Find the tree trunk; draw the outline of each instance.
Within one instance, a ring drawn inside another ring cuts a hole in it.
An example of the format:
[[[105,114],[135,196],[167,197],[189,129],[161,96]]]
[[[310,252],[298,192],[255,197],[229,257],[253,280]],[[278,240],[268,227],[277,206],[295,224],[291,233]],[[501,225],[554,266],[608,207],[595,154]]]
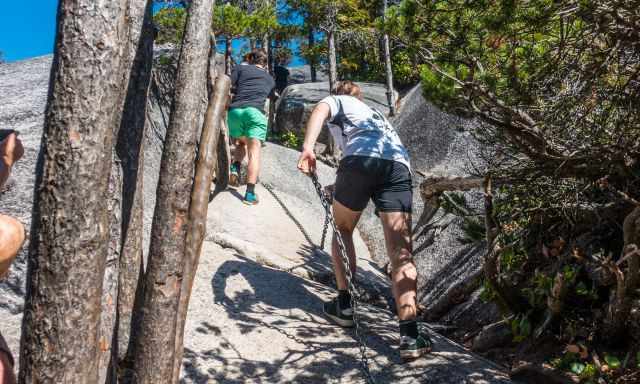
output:
[[[173,383],[177,384],[179,380],[180,369],[182,364],[184,327],[187,315],[190,296],[200,256],[202,244],[205,235],[210,189],[212,182],[212,170],[216,162],[222,120],[228,99],[231,82],[229,77],[224,74],[215,79],[211,78],[210,82],[212,90],[210,96],[199,147],[196,171],[189,209],[189,222],[187,232],[185,250],[185,259],[177,323]],[[211,65],[215,66],[215,47],[213,60]]]
[[[110,207],[109,205],[110,230],[109,249],[103,283],[102,310],[99,333],[99,383],[111,383],[117,380],[118,352],[118,294],[121,282],[123,293],[136,288],[138,279],[135,249],[133,256],[128,248],[127,255],[123,254],[126,231],[131,230],[133,236],[128,236],[129,248],[136,235],[141,238],[141,221],[131,226],[129,222],[133,195],[142,193],[136,189],[138,175],[137,166],[131,170],[131,158],[137,159],[141,146],[141,139],[145,121],[146,99],[149,80],[139,79],[139,70],[149,72],[152,60],[153,32],[151,21],[151,11],[152,1],[128,1],[127,16],[128,20],[122,60],[122,84],[128,84],[128,87],[121,87],[118,99],[124,101],[119,113],[122,119],[114,125],[114,135],[116,142],[114,150],[109,185]],[[128,309],[123,306],[125,320],[130,317],[133,298]],[[123,257],[135,259],[125,261],[123,268],[119,268]],[[142,177],[140,177],[140,190],[142,185]],[[139,80],[144,83],[140,87]]]
[[[201,27],[210,25],[214,0],[193,0],[189,8],[175,85],[175,93],[169,125],[167,129],[157,192],[157,200],[151,234],[151,243],[145,285],[142,326],[136,344],[134,368],[138,383],[166,383],[173,375],[177,313],[183,270],[186,234],[188,226],[188,210],[194,169],[195,149],[200,118],[203,113],[201,103],[205,90],[210,28]]]
[[[335,41],[335,29],[330,29],[327,33],[328,54],[329,68],[329,88],[331,94],[334,94],[337,82],[337,59]],[[332,135],[329,135],[329,142],[324,154],[328,157],[331,163],[335,163],[338,161],[340,154],[339,148]]]
[[[329,30],[327,34],[328,51],[329,69],[329,75],[330,93],[332,94],[334,93],[337,81],[337,59],[335,43],[335,30]]]
[[[108,189],[108,212],[110,232],[109,239],[109,245],[102,287],[102,292],[100,324],[98,331],[98,383],[112,383],[117,376],[115,372],[114,357],[115,329],[117,312],[116,301],[118,290],[119,268],[118,262],[120,257],[122,232],[122,187],[122,170],[114,150]]]
[[[225,74],[230,75],[232,70],[231,60],[232,50],[232,42],[231,38],[227,37],[225,39]]]
[[[309,63],[310,68],[311,82],[315,82],[317,81],[317,77],[315,57],[312,57]],[[310,49],[314,47],[315,46],[315,42],[314,29],[311,27],[309,27],[308,40],[308,45]]]
[[[135,14],[134,23],[142,26],[141,33],[136,34],[137,28],[133,30],[130,36],[131,51],[133,60],[124,108],[123,116],[116,146],[116,153],[122,169],[123,177],[122,212],[122,239],[120,255],[118,262],[119,269],[118,280],[116,330],[116,350],[114,354],[122,377],[131,366],[132,354],[130,343],[135,318],[132,316],[135,303],[141,304],[143,284],[140,280],[143,264],[143,208],[144,140],[146,129],[146,120],[147,102],[152,70],[153,56],[153,39],[152,2],[148,1],[143,15]]]
[[[122,102],[120,89],[123,76],[122,56],[123,48],[122,37],[127,35],[125,2],[96,3],[88,0],[61,0],[59,4],[55,53],[52,68],[42,145],[36,172],[36,187],[28,264],[27,287],[21,344],[20,383],[95,383],[98,379],[98,329],[100,322],[102,285],[109,243],[108,186],[112,156],[113,127],[120,121]]]
[[[274,73],[274,51],[272,48],[272,41],[270,36],[265,34],[268,63],[268,72],[273,75]]]
[[[262,37],[261,42],[261,47],[265,52],[267,55],[267,57],[269,57],[270,51],[270,41],[269,34],[266,34]]]
[[[393,75],[391,59],[389,37],[388,33],[384,33],[383,38],[384,54],[384,58],[386,75],[386,79],[387,91],[386,93],[389,111],[389,116],[395,116],[394,94],[393,81]],[[387,0],[383,0],[383,21],[386,14],[387,8]]]

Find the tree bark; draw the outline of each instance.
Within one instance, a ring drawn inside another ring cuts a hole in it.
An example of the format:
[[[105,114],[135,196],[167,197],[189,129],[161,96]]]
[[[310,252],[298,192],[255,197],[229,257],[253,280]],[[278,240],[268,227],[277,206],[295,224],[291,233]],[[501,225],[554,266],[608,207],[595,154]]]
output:
[[[317,80],[317,72],[315,59],[313,56],[309,62],[310,70],[311,82],[316,82]],[[311,50],[315,45],[315,42],[314,29],[310,26],[309,25],[308,40],[308,45]]]
[[[173,383],[178,383],[180,371],[182,364],[184,327],[186,319],[191,292],[200,256],[202,244],[205,236],[210,189],[212,182],[212,170],[218,156],[218,141],[221,137],[220,133],[222,120],[227,103],[231,84],[230,78],[224,74],[210,81],[212,90],[210,97],[200,141],[194,182],[189,209],[189,221],[186,238],[184,267],[177,321]],[[215,66],[215,56],[213,58],[213,66]]]
[[[112,383],[117,376],[115,372],[114,357],[115,328],[117,312],[116,301],[118,290],[119,268],[118,262],[121,250],[122,226],[122,170],[114,150],[108,189],[108,212],[110,232],[109,239],[109,244],[102,286],[101,314],[98,332],[98,383]]]
[[[266,34],[262,37],[261,42],[261,48],[264,50],[267,55],[267,57],[270,58],[271,54],[270,45],[270,39],[269,34]],[[268,63],[267,67],[269,72],[272,73],[272,64],[269,58]]]
[[[387,91],[386,93],[390,117],[395,115],[395,107],[393,97],[394,93],[393,80],[393,75],[391,59],[390,50],[389,37],[388,33],[384,33],[383,36],[384,58],[386,75],[386,79]],[[384,22],[387,9],[387,0],[383,0],[383,20]]]
[[[231,60],[232,50],[232,42],[231,38],[227,37],[225,39],[225,74],[230,75],[232,70]]]
[[[177,312],[183,272],[186,234],[188,226],[188,209],[192,183],[199,117],[203,114],[201,103],[205,89],[210,29],[201,26],[209,26],[212,15],[213,0],[193,0],[189,8],[175,85],[175,94],[166,136],[157,191],[157,200],[152,227],[148,266],[146,274],[142,326],[136,342],[136,352],[134,368],[138,383],[156,383],[167,382],[173,375]]]
[[[130,367],[132,363],[125,364],[125,360],[132,360],[130,341],[134,321],[133,312],[134,304],[142,300],[142,282],[140,278],[143,266],[143,186],[144,140],[146,129],[147,102],[151,79],[153,56],[153,41],[152,2],[148,1],[145,6],[132,13],[132,24],[141,26],[140,34],[137,27],[133,29],[130,35],[130,51],[133,60],[121,124],[116,147],[117,157],[121,167],[123,176],[122,213],[122,240],[118,266],[119,270],[118,279],[115,355],[117,359],[118,372],[122,375],[126,373],[126,366]]]
[[[330,94],[334,94],[337,81],[337,59],[335,41],[335,30],[331,29],[327,33],[328,54],[329,64],[329,76]]]
[[[117,380],[118,352],[118,294],[122,283],[123,292],[136,287],[138,279],[136,268],[136,260],[126,261],[121,269],[122,258],[136,258],[135,251],[133,255],[129,251],[135,236],[142,237],[141,221],[131,226],[129,220],[134,195],[141,195],[142,176],[139,181],[140,191],[136,190],[138,174],[137,165],[132,169],[131,158],[137,159],[141,147],[145,118],[147,89],[149,81],[140,86],[140,70],[149,72],[152,60],[153,32],[151,21],[151,1],[129,0],[127,4],[127,25],[123,39],[124,50],[121,62],[122,68],[122,83],[129,86],[120,88],[119,100],[123,100],[119,114],[123,119],[114,125],[114,135],[116,142],[114,150],[109,186],[110,207],[109,205],[110,231],[109,248],[103,284],[102,310],[99,333],[99,383],[111,383]],[[127,239],[126,249],[123,245],[128,229],[135,233]],[[132,300],[128,310],[122,307],[125,319],[131,313]],[[128,250],[125,256],[122,250]]]
[[[126,35],[126,2],[97,3],[87,0],[61,0],[59,4],[56,40],[42,144],[36,171],[36,196],[34,204],[28,265],[27,286],[21,345],[20,383],[95,383],[98,379],[98,329],[100,322],[102,285],[109,243],[108,186],[112,156],[113,127],[120,119],[122,102],[121,93],[123,44],[121,38]]]
[[[328,55],[329,67],[329,93],[334,95],[337,83],[337,58],[335,42],[335,28],[329,28],[327,32]],[[324,154],[332,164],[337,164],[340,157],[340,150],[332,135],[329,135],[328,144],[324,152]]]

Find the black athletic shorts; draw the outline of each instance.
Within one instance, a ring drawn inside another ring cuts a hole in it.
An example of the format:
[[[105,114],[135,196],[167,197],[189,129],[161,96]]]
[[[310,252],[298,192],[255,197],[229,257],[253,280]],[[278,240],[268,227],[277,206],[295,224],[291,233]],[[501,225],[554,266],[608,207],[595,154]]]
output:
[[[338,168],[334,199],[353,211],[364,211],[370,199],[374,202],[377,212],[403,212],[412,213],[412,183],[411,174],[407,166],[402,163],[395,161],[363,156],[348,156],[341,160]]]

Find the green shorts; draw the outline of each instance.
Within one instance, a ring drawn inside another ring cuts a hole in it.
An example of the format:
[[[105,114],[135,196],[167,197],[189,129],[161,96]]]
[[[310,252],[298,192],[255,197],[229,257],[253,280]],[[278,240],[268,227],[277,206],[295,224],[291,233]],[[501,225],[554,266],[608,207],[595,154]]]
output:
[[[257,139],[262,141],[266,140],[268,122],[266,116],[258,109],[254,107],[243,107],[241,108],[233,108],[228,111],[227,121],[229,128],[231,137],[236,138],[245,137]]]

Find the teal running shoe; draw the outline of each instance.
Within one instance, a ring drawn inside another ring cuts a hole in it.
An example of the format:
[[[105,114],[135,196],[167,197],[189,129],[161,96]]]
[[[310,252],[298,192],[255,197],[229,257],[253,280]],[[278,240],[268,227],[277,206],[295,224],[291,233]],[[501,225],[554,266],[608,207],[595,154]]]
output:
[[[230,167],[230,172],[229,185],[236,187],[240,186],[240,165],[237,163],[232,163]]]
[[[259,201],[256,193],[254,192],[246,192],[243,201],[243,203],[249,205],[254,205],[258,204]]]

